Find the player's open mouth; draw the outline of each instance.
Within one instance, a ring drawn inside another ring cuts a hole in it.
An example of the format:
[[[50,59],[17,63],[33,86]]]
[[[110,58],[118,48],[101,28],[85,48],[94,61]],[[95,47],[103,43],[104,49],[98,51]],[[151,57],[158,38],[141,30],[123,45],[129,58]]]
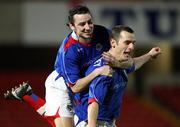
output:
[[[130,52],[124,52],[124,55],[128,56],[126,57],[130,56]]]
[[[126,54],[130,55],[130,52],[125,51],[124,54]]]

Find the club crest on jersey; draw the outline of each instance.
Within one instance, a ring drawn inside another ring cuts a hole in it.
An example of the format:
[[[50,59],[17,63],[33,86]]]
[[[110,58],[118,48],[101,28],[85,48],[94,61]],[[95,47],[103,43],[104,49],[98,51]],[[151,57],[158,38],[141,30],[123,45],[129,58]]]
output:
[[[103,47],[101,43],[97,43],[96,46],[96,50],[100,51],[101,49],[102,51],[102,47]]]
[[[83,51],[83,48],[78,48],[77,51],[79,52]]]

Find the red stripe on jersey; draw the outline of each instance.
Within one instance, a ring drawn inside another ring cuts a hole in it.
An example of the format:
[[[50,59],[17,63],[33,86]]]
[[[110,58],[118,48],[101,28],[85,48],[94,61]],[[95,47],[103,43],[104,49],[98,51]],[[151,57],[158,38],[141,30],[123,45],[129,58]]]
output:
[[[76,84],[69,83],[68,84],[69,87],[72,87]]]
[[[67,49],[70,45],[78,43],[77,39],[76,41],[71,35],[68,40],[64,46],[64,49]]]
[[[88,47],[94,44],[96,42],[89,42],[91,43],[87,42],[80,42],[72,37],[72,36],[71,34],[64,46],[64,49],[66,49],[73,44],[80,43],[80,44]]]
[[[88,104],[90,104],[94,102],[96,102],[98,101],[94,98],[92,98],[88,100]]]
[[[92,45],[93,43],[92,42],[88,43],[83,42],[85,43],[81,42],[78,42],[81,44],[88,47]]]

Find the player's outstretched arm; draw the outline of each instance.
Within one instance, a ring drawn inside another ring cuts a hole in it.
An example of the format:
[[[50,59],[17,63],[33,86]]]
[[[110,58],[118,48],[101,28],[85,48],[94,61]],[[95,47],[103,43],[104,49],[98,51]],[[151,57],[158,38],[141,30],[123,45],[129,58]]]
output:
[[[135,66],[135,70],[139,69],[142,65],[149,61],[149,60],[157,58],[161,53],[161,49],[158,47],[153,47],[149,52],[141,56],[133,58]]]

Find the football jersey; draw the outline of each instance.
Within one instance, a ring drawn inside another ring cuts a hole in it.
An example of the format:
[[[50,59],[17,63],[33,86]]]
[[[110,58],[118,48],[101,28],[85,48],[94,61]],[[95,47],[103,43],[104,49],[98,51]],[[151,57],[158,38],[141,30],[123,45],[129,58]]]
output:
[[[75,112],[77,116],[78,116],[80,120],[87,120],[87,111],[88,103],[91,103],[95,101],[98,102],[99,106],[98,120],[111,121],[116,118],[117,118],[119,114],[122,101],[123,94],[125,89],[127,85],[128,79],[127,74],[135,70],[135,66],[133,64],[133,66],[127,69],[125,69],[113,68],[113,76],[111,77],[102,75],[97,77],[90,83],[89,90],[87,93],[79,93],[79,98],[75,98],[78,99],[79,99],[79,103],[75,108]],[[86,75],[87,75],[92,72],[95,68],[100,67],[106,64],[106,62],[101,58],[100,58],[89,67],[86,73]]]
[[[55,63],[55,70],[61,75],[59,76],[63,76],[68,86],[70,86],[74,85],[77,80],[83,77],[85,77],[85,71],[87,70],[88,66],[92,64],[103,52],[108,50],[110,47],[109,36],[109,32],[105,27],[97,25],[95,25],[94,28],[93,35],[90,43],[86,44],[79,42],[77,37],[75,33],[73,32],[71,33],[64,39],[62,44],[58,52]]]

